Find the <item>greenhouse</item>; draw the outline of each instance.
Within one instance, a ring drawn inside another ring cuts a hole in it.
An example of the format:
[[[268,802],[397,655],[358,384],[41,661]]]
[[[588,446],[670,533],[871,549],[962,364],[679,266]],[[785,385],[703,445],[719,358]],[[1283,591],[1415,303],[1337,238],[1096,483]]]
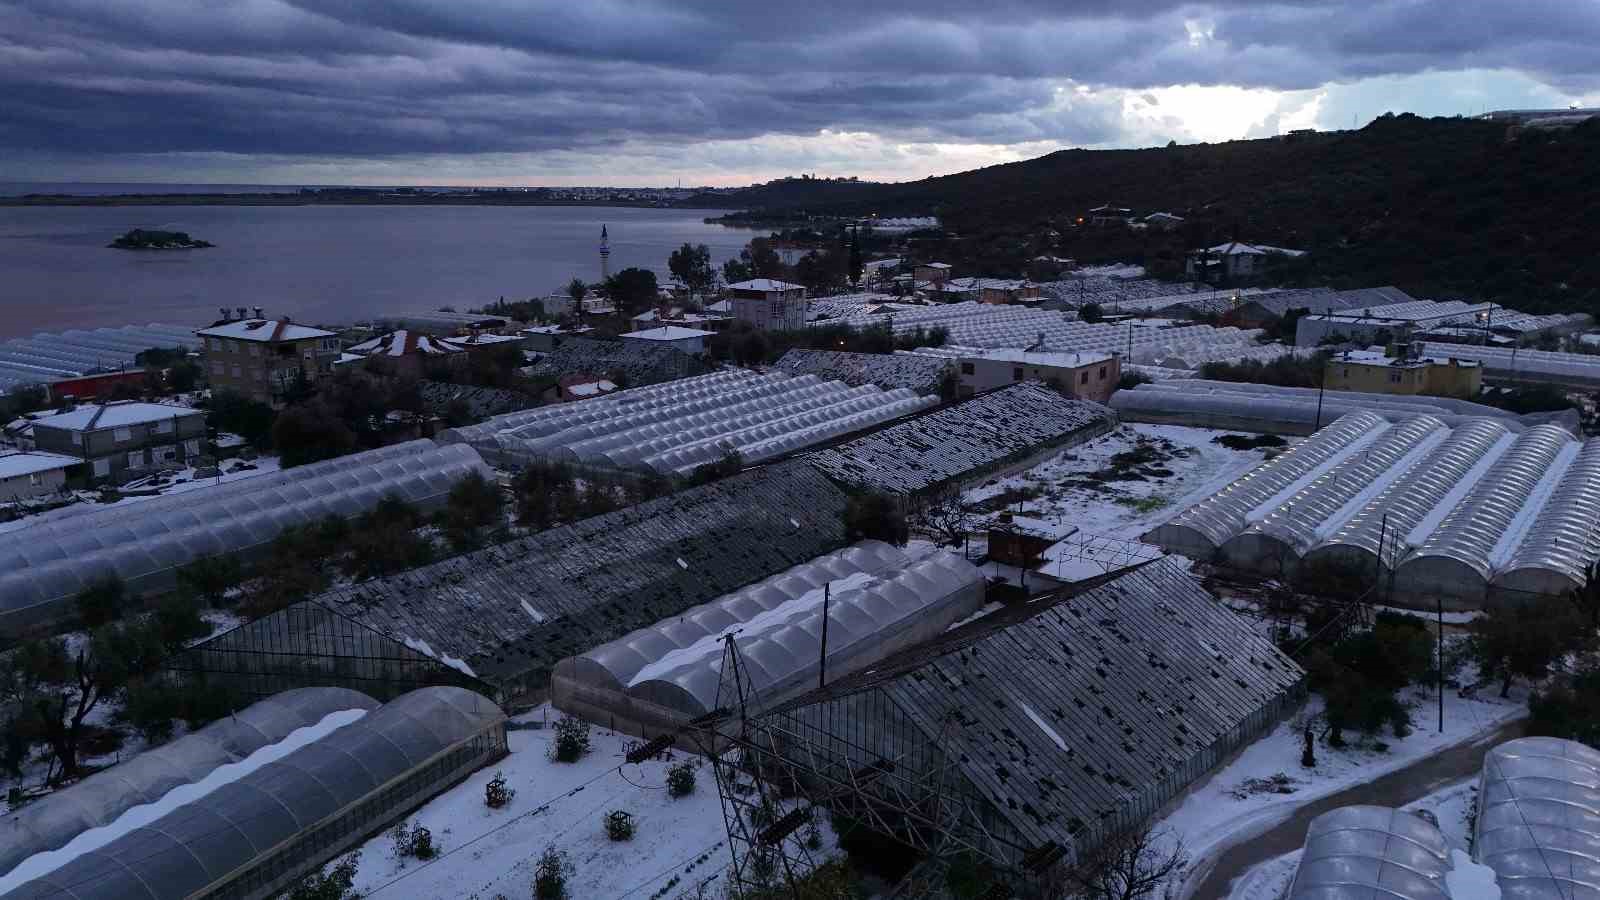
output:
[[[106,826],[132,807],[153,803],[175,787],[199,781],[221,765],[239,762],[260,748],[275,744],[297,729],[314,725],[330,714],[346,710],[377,708],[378,702],[361,693],[337,687],[316,687],[290,691],[262,700],[225,718],[101,771],[8,814],[4,829],[7,839],[0,847],[0,875],[8,873],[29,856],[63,847],[85,830]]]
[[[351,519],[370,510],[385,496],[392,494],[425,509],[442,504],[450,489],[470,472],[492,479],[493,473],[472,448],[465,446],[438,446],[425,439],[177,494],[61,516],[0,536],[0,632],[20,630],[69,613],[73,597],[95,581],[113,575],[122,579],[133,596],[157,594],[175,589],[177,569],[197,559],[215,555],[232,555],[248,561],[262,553],[282,530],[333,515]]]
[[[806,458],[831,478],[845,484],[893,494],[910,495],[923,494],[999,472],[1021,470],[1066,447],[1083,443],[1112,429],[1117,422],[1103,405],[1070,399],[1035,382],[1024,382],[974,397],[859,438],[808,454]]]
[[[1304,849],[1285,900],[1372,900],[1378,896],[1398,900],[1449,900],[1445,877],[1452,863],[1446,839],[1438,828],[1414,814],[1380,806],[1346,806],[1323,813],[1310,822]]]
[[[198,342],[192,329],[172,325],[151,324],[147,325],[45,333],[0,342],[0,393],[22,385],[54,381],[62,378],[107,371],[115,371],[136,365],[136,354],[154,348],[174,348],[180,346],[195,346]]]
[[[1592,900],[1600,895],[1600,752],[1576,742],[1548,737],[1531,737],[1511,741],[1493,748],[1485,755],[1478,793],[1473,845],[1475,859],[1494,870],[1504,900]]]
[[[1425,344],[1425,353],[1432,355],[1446,355],[1478,361],[1482,364],[1486,375],[1504,378],[1588,386],[1600,385],[1600,357],[1584,354],[1530,349],[1429,342]]]
[[[75,898],[79,900],[171,900],[198,898],[261,900],[276,894],[333,858],[356,847],[473,772],[507,754],[506,717],[497,706],[478,694],[458,688],[437,686],[409,693],[254,771],[78,857],[7,895],[8,900]]]
[[[547,690],[554,664],[847,544],[842,518],[849,500],[842,490],[802,461],[762,467],[653,500],[407,571],[341,587],[257,620],[198,645],[183,654],[182,667],[220,678],[237,676],[263,688],[336,682],[379,696],[386,680],[404,686],[439,675],[429,659],[487,686],[503,699]]]
[[[902,648],[936,637],[952,624],[983,606],[985,582],[980,572],[958,554],[942,551],[917,561],[885,543],[870,540],[795,567],[555,665],[551,692],[556,707],[615,729],[646,735],[673,729],[716,708],[723,658],[723,636],[734,632],[754,690],[764,706],[817,682],[822,659],[823,605],[827,598],[827,675],[833,679],[866,666]]]
[[[1203,589],[1181,566],[1161,559],[1061,602],[1006,609],[786,702],[755,718],[764,756],[754,763],[821,795],[808,798],[845,814],[863,818],[884,807],[909,811],[905,817],[1004,871],[1040,874],[1048,867],[1068,868],[1092,857],[1106,839],[1142,824],[1244,744],[1274,727],[1302,696],[1304,671]]]
[[[1453,426],[1440,417],[1425,415],[1390,423],[1373,413],[1351,413],[1146,534],[1143,539],[1170,551],[1276,577],[1294,573],[1303,563],[1339,567],[1375,580],[1382,571],[1393,575],[1383,585],[1402,601],[1431,603],[1437,599],[1454,608],[1476,608],[1492,595],[1508,598],[1557,595],[1584,585],[1589,567],[1600,557],[1600,542],[1593,537],[1600,522],[1600,441],[1581,442],[1562,427],[1543,423],[1515,432],[1502,420],[1468,419]]]
[[[492,454],[519,454],[580,465],[647,470],[681,477],[736,450],[747,465],[937,405],[938,401],[903,388],[884,391],[869,383],[854,387],[808,375],[759,374],[739,370],[677,381],[669,385],[623,391],[582,403],[560,404],[445,433],[444,440],[464,440]]]

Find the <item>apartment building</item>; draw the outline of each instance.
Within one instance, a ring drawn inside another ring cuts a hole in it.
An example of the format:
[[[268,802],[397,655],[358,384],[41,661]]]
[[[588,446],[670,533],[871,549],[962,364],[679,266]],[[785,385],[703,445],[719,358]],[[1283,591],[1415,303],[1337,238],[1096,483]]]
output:
[[[336,332],[293,323],[287,318],[269,319],[256,317],[223,321],[195,333],[202,339],[208,377],[213,390],[230,390],[259,401],[277,404],[302,373],[309,383],[329,375],[341,353]]]
[[[69,456],[85,463],[89,480],[123,482],[129,477],[168,465],[184,465],[202,454],[206,431],[205,415],[201,410],[165,404],[129,401],[84,405],[33,421],[33,440],[36,450]]]

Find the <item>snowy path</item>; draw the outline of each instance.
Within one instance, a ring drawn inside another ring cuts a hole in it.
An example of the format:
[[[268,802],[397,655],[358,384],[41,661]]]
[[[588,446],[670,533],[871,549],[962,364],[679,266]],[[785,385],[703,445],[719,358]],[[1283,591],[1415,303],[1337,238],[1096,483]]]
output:
[[[1245,897],[1247,891],[1260,895],[1254,900],[1266,900],[1259,882],[1283,877],[1283,868],[1292,873],[1292,866],[1280,858],[1301,850],[1309,822],[1322,813],[1345,805],[1366,804],[1401,806],[1419,800],[1445,786],[1473,777],[1481,768],[1483,755],[1490,747],[1521,736],[1524,723],[1520,715],[1486,734],[1471,737],[1376,779],[1322,797],[1293,810],[1286,819],[1260,832],[1241,827],[1232,832],[1223,845],[1214,845],[1204,857],[1196,859],[1180,895],[1191,900],[1218,900],[1235,896]]]

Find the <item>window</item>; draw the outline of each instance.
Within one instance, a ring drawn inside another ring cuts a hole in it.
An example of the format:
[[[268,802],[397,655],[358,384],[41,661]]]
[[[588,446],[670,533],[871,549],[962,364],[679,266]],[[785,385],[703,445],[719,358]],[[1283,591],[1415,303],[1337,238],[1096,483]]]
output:
[[[155,430],[158,434],[164,434],[171,433],[174,429],[174,422],[170,419],[162,419],[157,422]]]
[[[39,472],[29,473],[29,482],[31,486],[39,486],[42,482],[42,477]]]
[[[1089,372],[1085,371],[1080,374],[1080,385],[1087,385],[1088,381],[1088,373]]]
[[[248,349],[249,355],[253,357],[260,357],[260,349],[259,345],[251,344]]]
[[[144,464],[144,455],[142,451],[132,451],[127,454],[127,463],[130,468],[141,468]]]
[[[168,447],[162,449],[160,453],[161,459],[165,461],[175,461],[177,457],[177,452],[176,447]]]
[[[191,456],[195,456],[199,455],[200,449],[198,439],[189,439],[184,442],[183,446],[187,454]]]
[[[126,427],[118,427],[113,430],[114,440],[119,443],[128,441],[132,439],[132,434],[130,429]]]
[[[1023,378],[1023,369],[1020,367],[1014,367],[1012,375],[1013,381],[1021,381]]]
[[[1389,382],[1398,384],[1402,381],[1402,377],[1401,373],[1397,371],[1389,372]]]
[[[242,368],[238,365],[233,365],[231,368],[231,376],[236,379],[242,378]]]
[[[103,477],[109,475],[110,471],[110,464],[108,459],[95,459],[92,464],[93,472],[96,477]]]
[[[1103,381],[1107,376],[1107,367],[1103,366],[1099,367],[1098,378]]]
[[[70,433],[72,444],[80,446],[83,444],[83,434],[80,432],[74,431]]]
[[[975,368],[973,363],[960,363],[961,374],[966,375],[973,375],[975,372]]]
[[[225,367],[222,362],[213,360],[210,364],[211,374],[220,376],[225,373]]]

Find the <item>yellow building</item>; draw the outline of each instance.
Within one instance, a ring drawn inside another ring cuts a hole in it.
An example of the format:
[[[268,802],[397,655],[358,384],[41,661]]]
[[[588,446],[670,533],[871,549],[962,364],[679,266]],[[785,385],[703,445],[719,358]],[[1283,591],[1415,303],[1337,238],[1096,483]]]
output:
[[[337,333],[290,322],[287,318],[273,319],[255,318],[228,320],[195,332],[202,340],[210,386],[217,391],[234,391],[255,400],[275,404],[300,376],[310,383],[332,372],[332,363],[341,355]]]
[[[1477,361],[1422,356],[1409,354],[1391,357],[1377,351],[1348,351],[1329,357],[1325,370],[1325,387],[1329,390],[1342,390],[1375,393],[1440,396],[1470,399],[1479,393],[1482,385],[1482,367]]]

